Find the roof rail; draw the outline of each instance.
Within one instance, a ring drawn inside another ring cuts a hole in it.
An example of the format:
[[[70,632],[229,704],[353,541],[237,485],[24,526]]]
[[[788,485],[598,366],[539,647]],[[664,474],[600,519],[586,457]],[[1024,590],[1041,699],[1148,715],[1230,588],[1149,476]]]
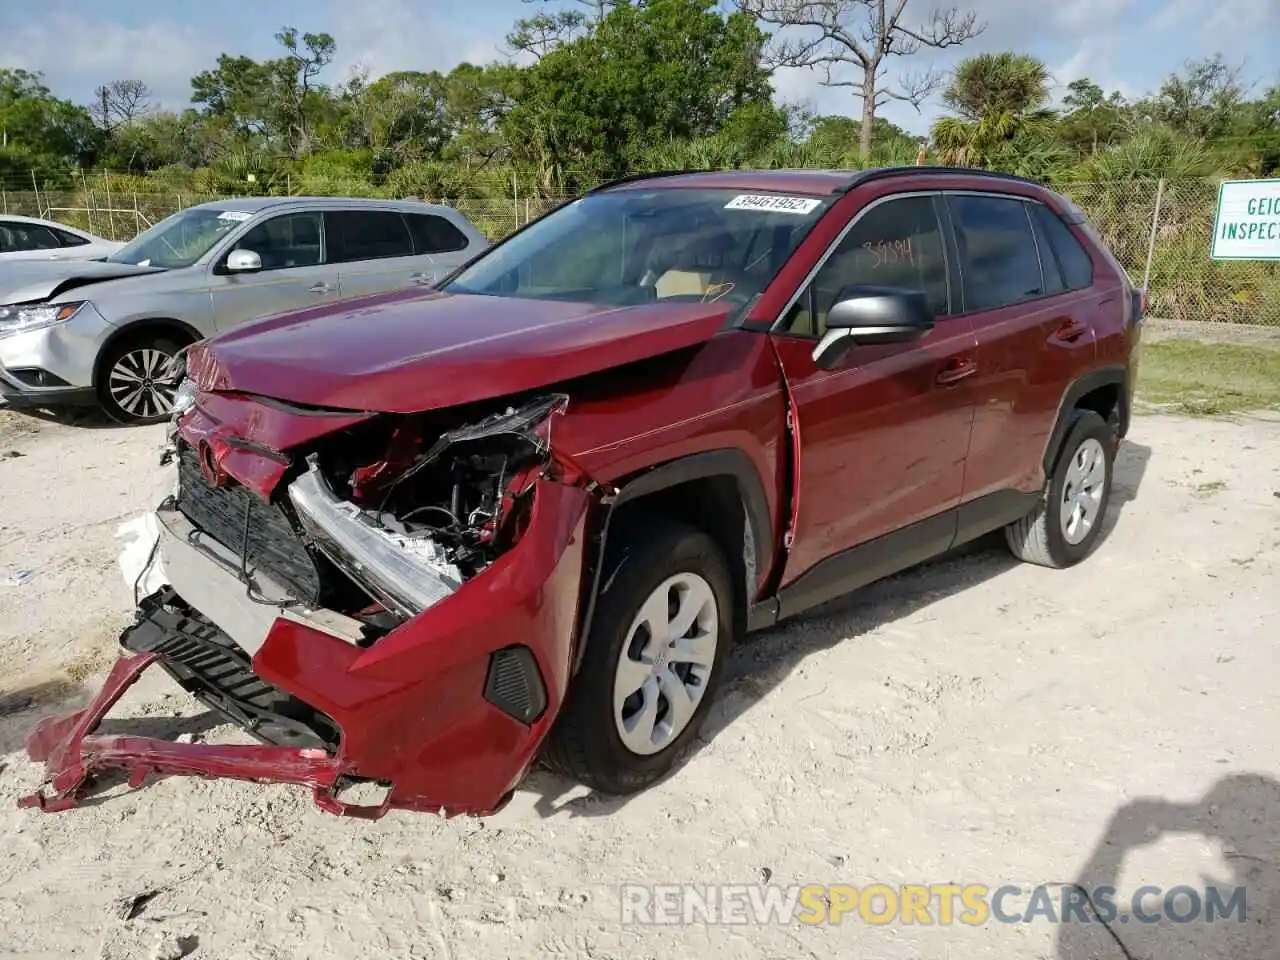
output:
[[[980,168],[935,165],[931,166],[902,166],[875,168],[856,172],[841,192],[847,192],[857,186],[870,181],[898,176],[933,175],[943,175],[981,177],[1027,184],[1046,188],[1046,184],[1040,181],[1007,173]]]
[[[694,173],[713,172],[717,171],[679,170],[665,170],[663,171],[637,172],[604,182],[586,191],[585,195],[595,194],[624,184],[650,179],[677,176]]]

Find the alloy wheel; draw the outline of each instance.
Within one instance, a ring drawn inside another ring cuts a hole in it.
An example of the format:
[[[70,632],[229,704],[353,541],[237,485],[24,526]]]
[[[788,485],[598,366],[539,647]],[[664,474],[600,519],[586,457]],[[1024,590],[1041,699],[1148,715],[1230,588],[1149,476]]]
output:
[[[156,419],[168,415],[172,409],[176,385],[169,380],[173,373],[174,355],[153,346],[140,346],[121,355],[108,373],[108,390],[113,401],[129,416],[142,420]]]

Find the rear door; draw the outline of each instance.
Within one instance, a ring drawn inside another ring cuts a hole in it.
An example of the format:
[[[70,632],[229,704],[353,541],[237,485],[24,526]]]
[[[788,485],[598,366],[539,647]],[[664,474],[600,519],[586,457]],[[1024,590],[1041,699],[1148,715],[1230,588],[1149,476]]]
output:
[[[339,286],[336,266],[325,262],[322,218],[318,211],[281,214],[269,217],[253,226],[220,255],[212,267],[210,285],[215,321],[219,330],[228,329],[246,321],[275,313],[317,305],[337,299]],[[229,273],[225,271],[226,258],[234,250],[249,250],[257,253],[262,260],[263,270],[253,273]]]
[[[972,322],[952,309],[947,251],[939,216],[940,198],[931,192],[888,196],[860,210],[772,335],[798,423],[797,506],[783,581],[784,588],[825,559],[842,565],[841,553],[912,526],[917,530],[890,551],[896,558],[916,550],[921,560],[949,547],[957,526],[954,511],[961,497],[974,401],[969,376],[975,369]],[[835,370],[823,370],[815,364],[811,354],[825,331],[825,316],[839,291],[849,284],[876,284],[926,292],[937,321],[935,329],[915,343],[854,347]],[[831,577],[816,577],[822,597],[805,596],[798,607],[844,592],[844,580],[859,578],[856,570],[841,570]]]
[[[331,259],[338,267],[338,278],[343,298],[359,297],[398,289],[415,284],[430,284],[434,269],[431,256],[415,254],[413,239],[403,214],[395,210],[353,209],[325,212],[327,250]]]
[[[953,226],[963,282],[963,309],[972,322],[977,341],[978,372],[973,381],[978,397],[964,491],[964,502],[1006,490],[1033,492],[1042,484],[1042,454],[1067,385],[1091,366],[1095,353],[1093,314],[1100,307],[1087,270],[1082,274],[1076,261],[1064,266],[1046,240],[1043,215],[1057,216],[1036,200],[1011,195],[948,193],[947,206]]]

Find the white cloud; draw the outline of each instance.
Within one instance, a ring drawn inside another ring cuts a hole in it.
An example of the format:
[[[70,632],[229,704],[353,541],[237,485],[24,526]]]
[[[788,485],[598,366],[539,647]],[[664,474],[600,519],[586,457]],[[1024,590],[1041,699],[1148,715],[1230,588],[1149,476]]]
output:
[[[159,20],[134,27],[67,14],[55,14],[15,24],[0,31],[0,64],[45,73],[46,83],[58,94],[85,101],[96,86],[118,79],[136,79],[146,82],[158,100],[173,108],[185,105],[190,96],[190,77],[213,64],[219,45],[216,39],[202,35],[193,28]]]
[[[335,66],[343,77],[359,66],[375,76],[398,70],[448,70],[462,62],[487,63],[501,57],[500,45],[508,27],[480,21],[471,28],[460,28],[451,21],[435,16],[422,5],[400,0],[365,0],[354,4],[346,0],[337,0],[331,7],[326,30],[334,36],[338,46],[338,59]]]

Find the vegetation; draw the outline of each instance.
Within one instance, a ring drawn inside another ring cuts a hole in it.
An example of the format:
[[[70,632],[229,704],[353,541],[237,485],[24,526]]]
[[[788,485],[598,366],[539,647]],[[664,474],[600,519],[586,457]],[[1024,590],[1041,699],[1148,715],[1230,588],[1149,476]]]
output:
[[[1280,175],[1280,88],[1250,90],[1220,55],[1187,64],[1150,94],[1132,101],[1083,78],[1073,81],[1057,103],[1055,80],[1038,60],[1018,52],[981,54],[962,61],[950,75],[916,69],[932,50],[964,43],[984,27],[963,9],[923,16],[919,0],[740,0],[730,13],[714,0],[565,0],[536,6],[506,37],[512,57],[440,71],[402,71],[379,77],[354,75],[332,84],[330,73],[340,39],[286,27],[276,34],[279,56],[261,61],[228,52],[191,79],[191,106],[178,111],[153,107],[148,89],[134,78],[104,78],[92,104],[79,105],[54,96],[37,73],[0,69],[0,180],[6,209],[14,210],[14,190],[51,191],[69,198],[56,204],[37,199],[38,210],[102,208],[85,197],[92,177],[116,195],[166,196],[144,219],[201,198],[241,193],[416,196],[455,203],[471,212],[498,201],[532,207],[636,170],[741,167],[859,167],[927,161],[983,166],[1046,180],[1074,197],[1138,280],[1146,267],[1157,179],[1167,179],[1151,272],[1154,308],[1173,317],[1280,321],[1280,275],[1271,264],[1210,262],[1206,250],[1218,179]],[[849,90],[851,116],[815,116],[799,105],[776,103],[771,74],[779,66],[810,67],[817,83]],[[879,110],[892,99],[917,104],[938,92],[946,113],[926,134],[915,135],[885,120]],[[478,220],[493,234],[505,233],[523,218],[519,214]]]
[[[1280,349],[1227,343],[1207,343],[1191,340],[1162,340],[1143,345],[1139,370],[1138,397],[1145,403],[1192,415],[1217,415],[1257,409],[1280,409]]]

